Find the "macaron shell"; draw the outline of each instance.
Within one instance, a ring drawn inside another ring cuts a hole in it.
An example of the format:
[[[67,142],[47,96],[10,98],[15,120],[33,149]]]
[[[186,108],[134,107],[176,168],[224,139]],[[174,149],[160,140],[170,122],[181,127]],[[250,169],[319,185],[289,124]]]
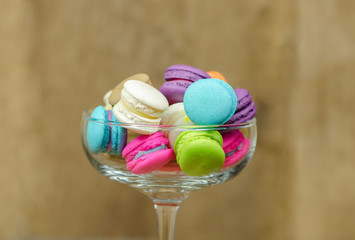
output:
[[[125,79],[116,86],[112,91],[108,99],[108,102],[112,105],[114,105],[118,103],[121,98],[121,92],[124,86],[124,83],[130,80],[136,80],[141,81],[150,85],[152,85],[152,83],[150,80],[148,75],[144,73],[139,73],[134,75],[133,75]]]
[[[174,81],[169,81],[164,83],[159,89],[167,99],[169,103],[169,105],[171,105],[175,103],[182,102],[183,100],[184,95],[186,91],[186,90],[192,83],[191,81],[183,80],[172,80]]]
[[[185,131],[180,134],[176,140],[174,147],[175,152],[178,156],[180,150],[181,150],[190,139],[197,139],[201,137],[205,137],[217,142],[222,148],[223,144],[223,139],[221,134],[217,131],[211,131]]]
[[[179,79],[184,79],[192,81],[196,81],[200,79],[210,78],[210,76],[204,71],[200,69],[191,66],[185,65],[172,65],[166,69],[165,76],[164,74],[164,79],[168,81],[168,80]]]
[[[108,144],[109,142],[109,136],[110,130],[108,125],[104,124],[105,121],[107,121],[107,115],[106,111],[103,106],[98,106],[100,107],[95,108],[90,117],[90,118],[94,119],[89,121],[88,120],[87,129],[87,133],[86,137],[89,150],[94,153],[96,154],[99,152],[105,152]],[[101,123],[98,122],[103,122]]]
[[[186,115],[184,108],[184,106],[182,102],[181,102],[170,105],[165,111],[164,111],[161,117],[160,125],[176,125],[175,122],[179,119],[185,117]]]
[[[243,133],[239,130],[233,130],[235,131],[225,132],[227,133],[222,133],[223,141],[223,145],[222,147],[225,153],[226,153],[230,152],[234,150],[241,144],[244,139]]]
[[[134,174],[143,174],[147,173],[160,169],[176,157],[175,156],[174,151],[171,149],[163,149],[165,150],[161,150],[148,154],[144,155],[134,160],[127,163],[127,169],[133,173]]]
[[[218,79],[213,79],[202,79],[198,81],[193,83],[186,91],[184,97],[184,106],[187,116],[195,123],[199,125],[218,125],[223,124],[229,120],[234,113],[237,107],[237,98],[235,93],[232,87],[228,84]]]
[[[216,71],[208,71],[207,74],[211,77],[209,78],[214,78],[219,79],[225,82],[227,82],[227,81],[224,76],[220,73]]]
[[[124,90],[125,90],[140,103],[136,105],[142,104],[146,106],[157,110],[162,112],[167,109],[169,105],[167,100],[166,98],[160,91],[149,85],[140,81],[134,80],[130,80],[124,83]]]
[[[234,90],[238,100],[238,105],[236,111],[238,111],[242,109],[246,106],[250,104],[252,102],[252,98],[248,90],[240,88],[238,88]]]
[[[223,150],[221,146],[215,141],[211,139],[202,137],[198,139],[190,139],[187,144],[183,147],[177,156],[179,165],[181,169],[185,174],[193,176],[202,176],[207,175],[218,172],[223,166],[225,159],[225,155]]]
[[[168,144],[168,139],[164,137],[164,136],[161,132],[157,132],[151,135],[142,135],[136,138],[129,143],[124,149],[122,153],[122,156],[127,160],[125,161],[129,162],[137,155],[139,151],[146,151],[162,145],[163,144],[167,146]]]
[[[148,138],[152,135],[141,135],[139,136],[131,141],[132,142],[129,142],[123,150],[122,153],[122,155],[125,159],[127,156],[127,155],[141,144],[148,140]]]
[[[242,123],[246,122],[254,117],[256,113],[256,108],[254,102],[250,102],[252,103],[250,104],[234,114],[227,122],[227,124],[235,124]]]
[[[229,167],[230,166],[240,161],[245,155],[248,151],[250,146],[250,142],[249,139],[245,138],[244,139],[241,144],[243,144],[242,145],[241,149],[236,151],[233,155],[230,156],[225,158],[225,162],[223,166],[223,168]]]
[[[160,146],[164,144],[166,146],[168,146],[168,139],[164,138],[161,138],[157,139],[151,139],[141,144],[126,155],[125,160],[126,158],[126,162],[134,161],[134,157],[140,152],[142,152],[150,150]]]

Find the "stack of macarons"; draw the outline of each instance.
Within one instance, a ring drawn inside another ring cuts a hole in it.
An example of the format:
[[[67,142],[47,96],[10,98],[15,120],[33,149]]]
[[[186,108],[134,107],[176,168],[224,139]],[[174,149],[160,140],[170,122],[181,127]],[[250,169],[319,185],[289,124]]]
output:
[[[121,156],[125,159],[127,169],[134,174],[145,174],[156,170],[165,171],[183,171],[186,175],[203,176],[218,172],[222,169],[235,166],[247,153],[250,145],[249,141],[240,130],[226,132],[212,131],[193,131],[171,130],[159,131],[159,125],[168,126],[181,125],[179,126],[200,125],[219,126],[227,124],[238,124],[246,122],[254,118],[256,111],[255,105],[248,90],[240,88],[233,89],[222,74],[216,71],[204,71],[195,67],[186,65],[174,65],[167,68],[164,75],[165,83],[158,89],[153,86],[148,75],[144,73],[136,74],[125,79],[104,95],[104,106],[99,106],[92,112],[91,117],[94,121],[89,121],[87,128],[87,144],[90,151],[95,154],[102,153]],[[127,131],[138,134],[136,138],[127,143]],[[116,124],[101,124],[107,122],[116,122]],[[124,127],[120,127],[120,123],[125,123]]]

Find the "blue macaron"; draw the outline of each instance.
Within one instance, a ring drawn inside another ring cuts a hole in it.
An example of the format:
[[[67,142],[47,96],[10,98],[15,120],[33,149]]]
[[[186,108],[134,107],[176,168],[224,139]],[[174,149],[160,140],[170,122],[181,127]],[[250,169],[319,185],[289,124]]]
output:
[[[95,154],[102,152],[107,152],[113,155],[120,155],[127,142],[127,130],[121,127],[114,124],[117,120],[116,119],[110,110],[105,110],[103,106],[99,106],[93,111],[88,122],[87,127],[87,143],[89,150]]]
[[[183,101],[185,111],[190,120],[196,124],[201,125],[221,125],[228,121],[233,115],[237,107],[237,97],[235,93],[233,88],[227,83],[219,79],[210,78],[208,79],[202,79],[195,82],[189,86],[185,93]]]

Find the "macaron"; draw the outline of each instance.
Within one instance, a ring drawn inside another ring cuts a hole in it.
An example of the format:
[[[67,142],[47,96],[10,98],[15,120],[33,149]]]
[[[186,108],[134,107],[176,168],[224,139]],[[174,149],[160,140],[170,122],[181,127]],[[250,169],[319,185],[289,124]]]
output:
[[[141,81],[135,80],[130,80],[125,83],[121,93],[121,98],[119,102],[113,107],[113,113],[117,119],[121,122],[128,123],[143,124],[158,125],[160,122],[162,113],[167,109],[169,105],[167,100],[163,94],[153,87]],[[141,126],[130,126],[131,130],[137,133],[144,134],[149,134],[153,133],[157,131],[157,127]]]
[[[209,78],[214,78],[219,79],[225,82],[227,82],[227,81],[223,75],[219,72],[215,71],[208,71],[207,74],[211,77]]]
[[[105,110],[103,106],[99,106],[95,108],[91,115],[87,125],[87,133],[86,137],[87,143],[89,150],[95,154],[101,152],[105,153],[109,153],[113,155],[120,155],[127,142],[127,133],[126,129],[114,124],[117,122],[110,109],[109,111]]]
[[[125,159],[127,163],[126,167],[130,171],[135,174],[143,174],[158,170],[169,163],[170,161],[175,159],[175,155],[173,149],[169,148],[168,147],[169,140],[160,132],[157,132],[151,135],[142,135],[136,138],[129,143],[123,150],[122,155]]]
[[[136,80],[141,81],[150,85],[152,85],[152,83],[148,75],[144,73],[140,73],[133,75],[125,79],[112,89],[112,93],[110,94],[108,99],[109,103],[109,104],[114,105],[118,103],[121,98],[121,92],[124,87],[125,82],[129,81],[130,80]]]
[[[248,90],[240,88],[238,88],[234,90],[238,100],[238,105],[233,116],[225,123],[228,124],[235,124],[242,123],[246,122],[254,117],[256,113],[256,108],[251,96]]]
[[[161,119],[160,125],[169,126],[177,125],[182,126],[196,125],[187,117],[187,116],[184,109],[184,104],[181,102],[169,106],[168,109],[163,112]],[[174,148],[175,141],[178,136],[182,131],[177,130],[169,131],[165,131],[163,130],[164,135],[169,139],[170,146]]]
[[[225,164],[224,162],[223,168],[228,167],[240,161],[245,155],[248,152],[250,144],[249,139],[245,138],[244,139],[243,133],[239,130],[233,130],[235,131],[231,131],[222,133],[223,141],[223,145],[222,147],[226,157],[225,160]]]
[[[219,79],[214,79],[210,78],[208,79],[202,79],[193,83],[186,91],[183,99],[184,107],[186,113],[190,120],[196,124],[201,125],[221,125],[228,121],[233,115],[237,107],[237,97],[232,87],[227,83]]]
[[[184,95],[187,89],[193,82],[189,80],[179,79],[175,79],[177,80],[171,80],[166,82],[160,87],[160,91],[167,99],[169,103],[169,105],[171,105],[175,103],[182,102],[183,100]]]
[[[166,71],[163,78],[167,81],[160,87],[160,90],[164,95],[167,99],[170,105],[178,102],[182,102],[186,89],[194,82],[201,79],[210,78],[210,76],[204,71],[200,69],[191,66],[185,65],[172,65],[166,69]]]
[[[187,65],[172,65],[167,68],[164,75],[164,79],[168,81],[170,80],[179,79],[183,79],[192,81],[196,81],[200,79],[210,78],[210,76],[204,71],[195,67],[194,67]]]
[[[193,176],[202,176],[212,174],[217,172],[223,167],[225,160],[225,154],[222,147],[223,143],[223,139],[221,135],[218,131],[185,131],[179,135],[179,136],[176,140],[174,148],[176,155],[176,159],[181,169],[185,174]]]

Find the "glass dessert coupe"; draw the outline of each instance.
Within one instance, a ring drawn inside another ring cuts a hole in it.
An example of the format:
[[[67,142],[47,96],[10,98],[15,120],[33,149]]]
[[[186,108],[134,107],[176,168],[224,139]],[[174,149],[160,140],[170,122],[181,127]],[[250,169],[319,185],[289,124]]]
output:
[[[82,145],[89,160],[95,169],[110,179],[126,184],[140,191],[152,199],[157,215],[159,240],[170,240],[174,239],[174,234],[175,216],[181,202],[188,197],[189,193],[200,189],[204,187],[215,185],[228,181],[240,173],[249,162],[253,155],[255,149],[257,137],[256,119],[254,118],[245,123],[219,126],[211,125],[202,126],[198,125],[180,126],[176,125],[170,126],[123,123],[110,121],[106,121],[90,118],[92,110],[83,112],[81,124],[81,133]],[[119,155],[110,155],[107,153],[100,153],[96,154],[90,151],[87,144],[86,131],[89,122],[93,122],[96,124],[105,124],[111,126],[119,126],[128,130],[127,143],[140,135],[129,130],[132,129],[142,129],[155,130],[163,132],[169,131],[173,132],[194,131],[200,131],[215,130],[222,133],[235,130],[239,130],[243,133],[244,137],[249,139],[250,146],[247,152],[236,164],[222,169],[218,172],[203,176],[189,176],[180,170],[176,169],[176,164],[172,163],[171,167],[167,166],[155,171],[149,173],[136,175],[127,170],[125,159]]]

